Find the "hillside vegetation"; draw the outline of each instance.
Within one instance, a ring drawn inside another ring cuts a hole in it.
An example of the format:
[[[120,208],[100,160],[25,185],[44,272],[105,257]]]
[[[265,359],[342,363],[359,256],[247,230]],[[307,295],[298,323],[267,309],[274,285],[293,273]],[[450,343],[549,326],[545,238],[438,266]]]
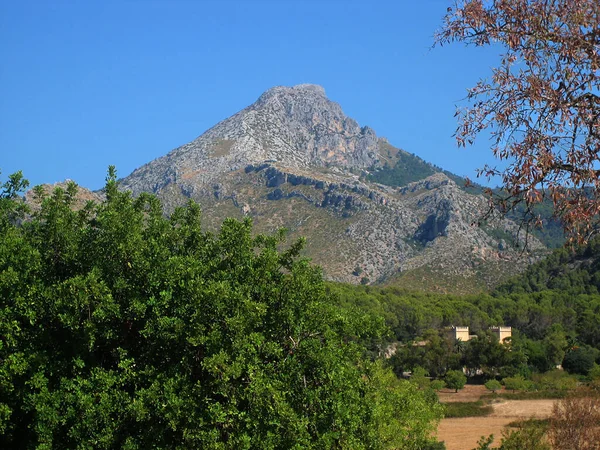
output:
[[[528,375],[532,372],[544,372],[560,364],[585,360],[581,373],[587,373],[595,362],[600,364],[600,240],[596,239],[576,252],[566,249],[555,250],[549,257],[532,266],[521,276],[515,278],[490,293],[463,296],[409,291],[393,287],[358,286],[330,284],[328,288],[343,306],[353,306],[383,317],[390,330],[388,342],[397,341],[407,343],[424,340],[444,339],[446,327],[453,325],[470,327],[473,333],[485,334],[488,327],[496,325],[512,326],[513,330],[511,345],[511,361],[506,373]],[[442,374],[450,368],[468,365],[463,350],[453,347],[454,343],[448,343],[443,362],[439,362],[433,371]],[[403,362],[404,368],[428,363],[418,359]],[[407,353],[417,354],[416,349]],[[496,370],[492,376],[500,375]]]

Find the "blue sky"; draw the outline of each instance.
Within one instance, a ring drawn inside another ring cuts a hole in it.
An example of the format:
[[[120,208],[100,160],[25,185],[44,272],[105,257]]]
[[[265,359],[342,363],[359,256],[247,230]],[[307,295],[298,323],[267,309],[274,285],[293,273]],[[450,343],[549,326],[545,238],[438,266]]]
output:
[[[107,166],[115,163],[120,176],[127,176],[133,169],[199,136],[211,126],[255,101],[261,93],[272,86],[311,83],[323,85],[329,98],[341,104],[346,114],[388,138],[391,143],[459,175],[475,176],[475,169],[492,160],[487,140],[481,139],[474,148],[458,149],[452,137],[455,127],[455,107],[479,78],[487,76],[499,57],[495,51],[457,45],[429,50],[450,0],[396,1],[312,0],[208,0],[34,1],[0,1],[0,166],[2,178],[20,168],[33,184],[73,179],[82,185],[96,190],[103,185]]]

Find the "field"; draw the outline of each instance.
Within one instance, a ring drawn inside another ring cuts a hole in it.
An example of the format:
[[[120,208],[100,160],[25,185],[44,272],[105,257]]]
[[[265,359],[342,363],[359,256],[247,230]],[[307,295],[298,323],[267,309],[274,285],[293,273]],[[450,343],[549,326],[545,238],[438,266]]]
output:
[[[548,417],[551,413],[553,404],[556,400],[545,399],[541,400],[512,400],[498,399],[492,404],[493,410],[491,415],[483,417],[453,418],[443,419],[438,428],[438,440],[445,441],[447,450],[467,450],[474,449],[477,445],[477,441],[483,436],[494,434],[496,443],[498,442],[502,431],[509,423],[519,419],[538,418]],[[439,393],[440,400],[445,403],[450,402],[473,402],[479,400],[480,396],[489,392],[482,386],[473,386],[469,385],[457,393],[449,390],[444,390]]]

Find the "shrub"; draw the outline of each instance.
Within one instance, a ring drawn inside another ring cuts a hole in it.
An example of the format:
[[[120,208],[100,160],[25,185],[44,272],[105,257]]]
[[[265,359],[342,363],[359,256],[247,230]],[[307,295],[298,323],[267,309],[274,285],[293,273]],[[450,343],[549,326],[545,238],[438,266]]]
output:
[[[548,433],[551,442],[555,448],[560,449],[595,450],[600,449],[600,397],[594,396],[591,392],[589,396],[580,398],[568,397],[554,404],[553,411],[550,421],[550,425]]]
[[[431,381],[430,386],[430,388],[434,390],[435,391],[439,391],[445,387],[446,385],[447,384],[443,380],[437,379],[439,380],[435,380]]]
[[[494,379],[486,382],[485,385],[486,388],[494,393],[502,388],[502,386],[500,382]]]
[[[463,372],[456,370],[452,370],[447,372],[445,379],[446,385],[451,389],[455,389],[455,392],[458,392],[459,389],[463,389],[466,383],[467,379]]]
[[[493,412],[492,406],[484,404],[482,400],[475,402],[449,402],[444,405],[445,409],[444,418],[450,418],[476,417],[487,416]]]
[[[526,381],[522,376],[518,375],[514,377],[508,377],[503,379],[502,382],[507,390],[512,390],[513,392],[516,390],[524,390],[526,386]]]

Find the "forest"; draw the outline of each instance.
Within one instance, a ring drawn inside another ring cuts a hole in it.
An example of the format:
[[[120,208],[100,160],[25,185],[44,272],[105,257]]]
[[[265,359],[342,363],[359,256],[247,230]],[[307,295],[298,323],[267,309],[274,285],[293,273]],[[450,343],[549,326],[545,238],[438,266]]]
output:
[[[524,274],[500,286],[493,292],[467,296],[444,295],[432,293],[406,292],[393,287],[355,286],[330,284],[328,288],[343,306],[355,306],[384,318],[389,329],[388,342],[400,342],[406,344],[392,359],[395,363],[397,372],[410,370],[415,366],[425,367],[431,376],[441,376],[448,370],[464,367],[483,370],[485,377],[495,378],[519,374],[526,377],[534,373],[542,373],[562,365],[581,375],[585,375],[600,362],[600,240],[596,239],[580,249],[564,248],[558,249],[537,264],[530,266]],[[481,339],[457,346],[445,338],[448,326],[469,326]],[[499,343],[487,329],[492,326],[512,326],[512,336],[509,343]],[[429,345],[416,349],[411,347],[412,343],[426,341]],[[490,360],[482,361],[482,357],[489,358],[494,355]],[[576,367],[569,366],[575,361]]]

